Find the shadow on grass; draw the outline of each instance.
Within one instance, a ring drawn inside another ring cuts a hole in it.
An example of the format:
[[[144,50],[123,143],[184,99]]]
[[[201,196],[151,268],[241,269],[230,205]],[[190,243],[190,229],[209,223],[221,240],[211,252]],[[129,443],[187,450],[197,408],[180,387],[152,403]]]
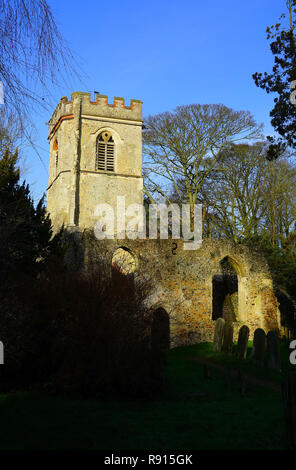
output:
[[[249,357],[244,361],[240,361],[236,358],[214,353],[209,343],[202,344],[170,350],[166,372],[164,392],[150,400],[123,401],[105,398],[104,401],[92,400],[80,400],[47,396],[40,393],[23,393],[0,395],[1,430],[0,435],[0,449],[134,449],[159,450],[174,449],[178,450],[227,449],[285,449],[283,412],[281,394],[277,391],[247,383],[244,395],[240,394],[238,376],[229,377],[223,370],[210,369],[210,378],[205,377],[204,366],[193,359],[195,354],[233,369],[238,366],[253,374],[255,370],[261,376],[270,378],[269,373],[275,374],[272,379],[279,382],[281,374],[253,365]]]

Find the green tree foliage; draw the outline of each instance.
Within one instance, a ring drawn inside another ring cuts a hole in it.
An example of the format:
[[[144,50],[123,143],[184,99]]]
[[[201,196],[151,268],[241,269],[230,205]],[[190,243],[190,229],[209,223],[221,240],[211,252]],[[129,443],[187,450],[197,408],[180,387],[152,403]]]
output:
[[[296,329],[296,279],[295,275],[296,269],[296,237],[295,226],[286,239],[282,241],[281,245],[274,246],[271,241],[271,237],[268,237],[266,233],[262,236],[258,236],[244,242],[253,248],[254,245],[260,248],[265,256],[272,274],[275,292],[278,300],[280,304],[279,307],[281,314],[281,324],[290,330],[290,334],[295,337]]]
[[[295,298],[296,286],[296,279],[295,275],[296,269],[296,257],[295,234],[293,234],[292,238],[290,237],[288,242],[282,247],[273,247],[269,245],[262,246],[268,261],[273,273],[275,282],[277,286],[285,288],[289,294]],[[294,241],[291,239],[294,238]]]
[[[20,177],[19,170],[17,166],[18,158],[18,151],[11,152],[7,147],[0,157],[0,255],[1,259],[0,272],[0,276],[2,283],[6,280],[7,276],[12,276],[19,272],[32,274],[38,263],[42,262],[47,257],[52,234],[50,217],[46,214],[43,197],[35,209],[28,185],[24,182],[20,184]]]
[[[270,113],[271,118],[271,124],[281,137],[277,141],[272,137],[268,137],[271,143],[268,153],[268,158],[271,160],[278,157],[286,145],[296,148],[296,105],[291,103],[290,98],[291,91],[290,86],[292,81],[296,80],[296,46],[295,29],[296,21],[295,17],[296,11],[296,0],[287,0],[288,15],[282,14],[278,23],[267,28],[267,39],[270,40],[270,48],[274,58],[274,65],[271,73],[254,73],[253,78],[257,86],[263,89],[268,93],[275,93],[274,106]],[[288,25],[285,24],[288,18]]]

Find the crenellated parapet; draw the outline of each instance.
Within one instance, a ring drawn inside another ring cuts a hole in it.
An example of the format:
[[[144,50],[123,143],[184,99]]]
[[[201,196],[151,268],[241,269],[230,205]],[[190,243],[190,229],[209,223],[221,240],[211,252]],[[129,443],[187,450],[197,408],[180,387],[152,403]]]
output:
[[[81,117],[95,117],[106,118],[107,120],[130,121],[142,123],[142,101],[134,99],[131,99],[129,106],[126,106],[124,98],[114,96],[112,104],[108,102],[108,96],[97,94],[96,97],[96,101],[91,101],[91,94],[84,92],[72,92],[70,102],[67,97],[62,97],[48,124],[49,126],[49,138],[50,140],[63,120],[73,118],[78,105],[79,105]]]
[[[89,101],[91,104],[98,105],[102,107],[117,108],[123,109],[130,110],[136,113],[141,113],[142,116],[142,101],[134,99],[131,99],[130,106],[126,106],[125,103],[125,99],[121,97],[114,97],[113,99],[113,103],[111,104],[108,103],[108,97],[107,95],[103,95],[97,94],[96,97],[96,101],[94,102]]]

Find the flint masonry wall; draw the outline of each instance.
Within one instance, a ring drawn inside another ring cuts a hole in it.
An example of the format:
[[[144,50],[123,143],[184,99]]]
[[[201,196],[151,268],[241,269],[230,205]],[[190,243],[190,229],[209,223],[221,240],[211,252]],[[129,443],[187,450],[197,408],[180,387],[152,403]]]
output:
[[[205,341],[212,341],[215,323],[212,319],[212,276],[221,273],[219,262],[226,257],[235,269],[238,279],[238,317],[235,323],[235,339],[237,339],[239,327],[244,324],[248,325],[252,334],[256,328],[261,327],[267,332],[271,330],[280,330],[280,320],[277,300],[273,291],[272,280],[266,261],[257,250],[222,240],[204,240],[200,249],[195,251],[184,251],[182,240],[104,240],[98,241],[85,234],[83,243],[85,264],[90,259],[99,262],[100,258],[107,259],[111,271],[113,253],[119,248],[123,247],[131,252],[136,262],[135,283],[139,277],[144,276],[152,281],[153,288],[148,302],[152,310],[162,306],[167,312],[170,319],[170,327],[171,347]]]

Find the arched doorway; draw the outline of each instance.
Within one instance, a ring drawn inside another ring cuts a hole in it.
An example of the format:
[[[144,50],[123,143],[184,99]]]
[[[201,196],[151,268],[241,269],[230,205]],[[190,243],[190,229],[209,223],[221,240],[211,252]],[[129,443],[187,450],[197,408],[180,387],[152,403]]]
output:
[[[212,277],[212,320],[217,320],[217,318],[221,317],[225,319],[225,321],[230,321],[234,322],[238,321],[239,315],[239,276],[235,268],[231,259],[227,256],[222,259],[217,267],[216,272]]]
[[[285,336],[289,339],[295,338],[296,330],[296,323],[295,318],[296,306],[295,302],[285,290],[280,288],[276,288],[275,293],[276,297],[279,304],[278,307],[280,314],[280,323],[283,328]]]

